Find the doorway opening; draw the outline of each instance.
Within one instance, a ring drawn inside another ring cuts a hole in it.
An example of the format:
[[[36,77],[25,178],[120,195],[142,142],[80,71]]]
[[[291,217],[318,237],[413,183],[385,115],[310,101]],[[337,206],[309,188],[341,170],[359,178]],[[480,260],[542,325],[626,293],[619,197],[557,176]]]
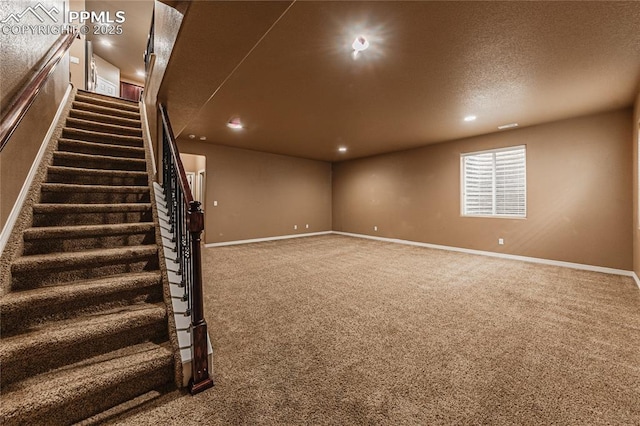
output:
[[[201,155],[185,154],[181,153],[180,155],[190,188],[194,199],[201,202],[204,211],[205,204],[206,164],[206,157]]]
[[[181,153],[180,155],[188,182],[194,199],[195,200],[200,202],[202,210],[206,213],[206,157],[202,155],[185,154]],[[204,234],[203,232],[202,240],[204,241]]]

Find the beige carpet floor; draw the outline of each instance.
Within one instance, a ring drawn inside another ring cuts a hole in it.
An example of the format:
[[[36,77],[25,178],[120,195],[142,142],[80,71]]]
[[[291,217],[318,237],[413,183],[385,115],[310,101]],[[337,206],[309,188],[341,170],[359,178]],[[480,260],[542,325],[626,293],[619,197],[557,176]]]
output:
[[[192,398],[177,390],[161,397],[110,422],[116,424],[335,424],[468,424],[525,425],[542,424],[639,425],[640,419],[640,292],[631,278],[331,235],[204,250],[206,311],[215,353],[214,374],[216,387]]]

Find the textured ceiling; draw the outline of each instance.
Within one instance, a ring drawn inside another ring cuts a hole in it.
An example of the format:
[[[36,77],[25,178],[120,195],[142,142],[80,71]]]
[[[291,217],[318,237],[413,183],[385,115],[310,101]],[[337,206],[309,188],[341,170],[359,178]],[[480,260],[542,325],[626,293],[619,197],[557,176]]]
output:
[[[200,1],[191,3],[183,19],[178,38],[173,48],[160,90],[159,98],[164,101],[170,114],[173,128],[177,135],[198,112],[251,50],[290,4],[290,2],[243,2],[221,2]]]
[[[175,51],[190,59],[170,63],[162,88],[172,119],[176,115],[179,140],[190,134],[207,137],[205,142],[329,161],[366,156],[497,131],[499,125],[518,121],[521,127],[632,105],[640,85],[640,2],[294,2],[195,2],[186,13]],[[366,35],[371,47],[353,60],[350,46],[357,34]],[[237,115],[247,127],[237,132],[226,127],[227,121]],[[477,121],[463,122],[466,115],[477,115]],[[347,146],[346,154],[337,153],[338,146]]]

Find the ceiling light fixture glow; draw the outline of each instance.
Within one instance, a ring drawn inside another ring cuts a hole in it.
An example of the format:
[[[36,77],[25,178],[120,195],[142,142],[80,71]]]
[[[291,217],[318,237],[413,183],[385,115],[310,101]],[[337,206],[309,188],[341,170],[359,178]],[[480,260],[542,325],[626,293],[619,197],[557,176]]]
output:
[[[199,138],[201,141],[205,141],[207,139],[206,136],[202,136]]]
[[[470,115],[465,117],[464,116],[464,121],[467,122],[475,121],[477,117],[474,115]]]
[[[135,73],[139,76],[143,77],[147,76],[146,75],[145,71],[139,70]]]
[[[189,136],[188,134],[189,139],[194,139],[195,137],[195,135],[194,134],[190,134]]]
[[[501,130],[515,128],[519,126],[518,123],[509,123],[504,125],[498,126],[498,129]]]
[[[352,47],[354,51],[353,54],[354,58],[356,57],[359,52],[366,50],[369,46],[369,42],[364,36],[360,35],[358,36],[357,36],[352,44]]]
[[[338,150],[339,152],[343,153],[347,152],[347,148],[345,147],[339,147]]]
[[[102,39],[101,44],[108,47],[112,46],[112,43],[110,41]]]
[[[236,130],[243,129],[243,125],[240,120],[239,118],[235,117],[236,118],[232,118],[227,124],[227,127]]]

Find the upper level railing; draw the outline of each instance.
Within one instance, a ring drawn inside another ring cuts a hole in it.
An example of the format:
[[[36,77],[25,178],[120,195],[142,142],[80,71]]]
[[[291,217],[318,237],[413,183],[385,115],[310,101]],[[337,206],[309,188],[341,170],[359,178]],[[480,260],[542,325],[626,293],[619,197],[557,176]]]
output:
[[[209,374],[208,360],[207,327],[203,311],[202,269],[201,256],[201,234],[204,228],[204,215],[200,207],[200,202],[194,200],[186,177],[167,112],[163,105],[159,104],[158,108],[162,119],[163,175],[163,184],[173,237],[176,247],[176,262],[179,266],[178,274],[181,278],[180,286],[184,288],[183,300],[187,302],[187,315],[191,314],[191,325],[192,377],[189,383],[189,390],[192,395],[214,386]]]
[[[0,114],[1,119],[0,124],[0,151],[2,151],[10,138],[36,98],[38,94],[57,65],[69,49],[78,33],[76,32],[70,32],[61,35],[43,58],[50,58],[43,62],[36,72],[15,96],[4,110]]]
[[[147,74],[151,71],[149,70],[151,60],[151,56],[154,52],[155,36],[155,8],[152,16],[151,23],[149,32],[147,40],[146,48],[144,53],[143,58],[145,66],[145,71]]]

